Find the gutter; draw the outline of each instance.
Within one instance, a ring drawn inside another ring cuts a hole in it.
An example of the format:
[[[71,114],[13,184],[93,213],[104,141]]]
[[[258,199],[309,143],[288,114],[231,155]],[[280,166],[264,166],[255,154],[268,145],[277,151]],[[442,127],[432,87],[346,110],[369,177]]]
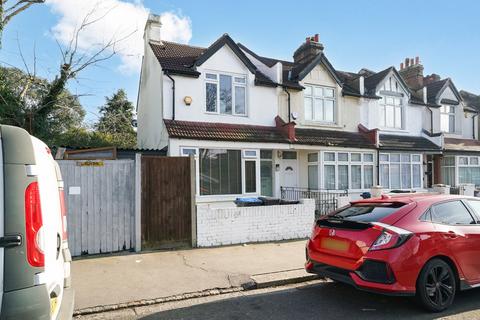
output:
[[[168,72],[165,72],[165,74],[172,82],[172,120],[175,120],[175,86],[175,81],[170,75]]]

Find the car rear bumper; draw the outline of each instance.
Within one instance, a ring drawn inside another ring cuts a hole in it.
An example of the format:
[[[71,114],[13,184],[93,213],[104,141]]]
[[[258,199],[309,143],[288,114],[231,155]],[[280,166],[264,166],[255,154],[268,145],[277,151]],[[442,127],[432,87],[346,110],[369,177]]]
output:
[[[26,288],[3,293],[1,314],[0,319],[50,319],[50,303],[46,286],[44,285],[40,285],[36,286]]]
[[[310,260],[304,265],[307,272],[315,274],[332,279],[333,280],[351,285],[360,290],[391,296],[414,296],[416,292],[407,290],[396,283],[388,284],[366,281],[362,279],[355,271],[344,269],[334,266]]]

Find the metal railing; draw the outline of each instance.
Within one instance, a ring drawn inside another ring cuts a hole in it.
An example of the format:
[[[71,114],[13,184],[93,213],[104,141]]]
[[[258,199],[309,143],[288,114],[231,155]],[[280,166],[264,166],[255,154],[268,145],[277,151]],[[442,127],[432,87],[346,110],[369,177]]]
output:
[[[328,214],[330,212],[338,208],[338,197],[343,196],[348,196],[348,190],[315,190],[306,188],[290,187],[281,187],[281,199],[288,200],[313,199],[315,200],[316,207],[315,214],[316,218],[322,215]]]
[[[450,187],[450,194],[455,195],[460,195],[460,187]]]

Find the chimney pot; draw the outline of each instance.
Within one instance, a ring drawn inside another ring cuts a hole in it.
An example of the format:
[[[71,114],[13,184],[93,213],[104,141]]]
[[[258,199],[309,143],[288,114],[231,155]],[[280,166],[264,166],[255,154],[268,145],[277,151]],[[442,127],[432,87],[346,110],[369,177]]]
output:
[[[410,63],[410,62],[409,58],[406,58],[405,61],[405,67],[408,68]]]
[[[314,41],[318,43],[319,41],[319,34],[317,34],[319,33],[315,34],[314,39]]]
[[[404,68],[404,63],[402,63],[404,62],[400,63],[400,70],[403,70]]]
[[[414,64],[414,60],[412,57],[410,60],[410,65],[413,66]]]
[[[416,56],[415,59],[415,63],[417,66],[420,62],[419,56]]]

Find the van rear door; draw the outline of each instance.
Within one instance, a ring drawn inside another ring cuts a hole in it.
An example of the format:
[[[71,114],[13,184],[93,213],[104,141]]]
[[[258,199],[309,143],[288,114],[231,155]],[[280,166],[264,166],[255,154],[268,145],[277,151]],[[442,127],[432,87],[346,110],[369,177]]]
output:
[[[2,143],[1,130],[0,132],[0,234],[1,240],[4,236],[4,181],[4,177],[3,170],[4,166],[3,161],[3,147]],[[3,294],[3,288],[4,266],[4,250],[3,245],[0,249],[0,313],[1,315],[1,310]]]

